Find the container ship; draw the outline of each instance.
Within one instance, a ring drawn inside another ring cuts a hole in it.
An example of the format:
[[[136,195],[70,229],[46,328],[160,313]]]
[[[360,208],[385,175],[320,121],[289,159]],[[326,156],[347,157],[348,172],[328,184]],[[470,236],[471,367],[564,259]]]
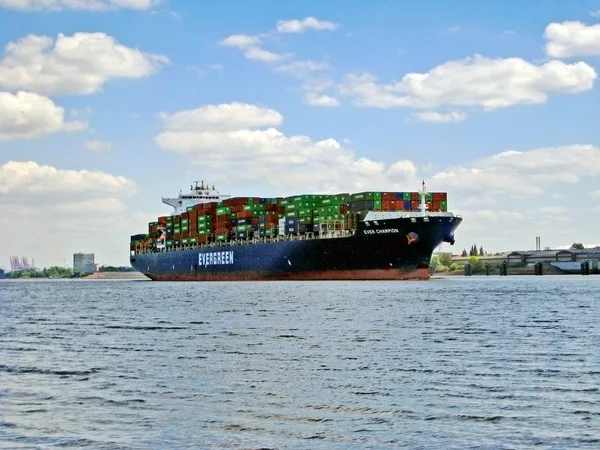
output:
[[[454,232],[463,218],[448,211],[447,192],[427,192],[424,181],[419,191],[399,192],[370,191],[329,195],[301,195],[272,198],[250,197],[234,197],[222,194],[202,181],[190,186],[190,190],[173,198],[162,198],[162,202],[174,208],[172,212],[149,224],[147,233],[130,236],[130,261],[133,268],[155,281],[238,281],[261,280],[389,280],[426,279],[430,277],[429,264],[433,251],[443,242],[455,244]]]

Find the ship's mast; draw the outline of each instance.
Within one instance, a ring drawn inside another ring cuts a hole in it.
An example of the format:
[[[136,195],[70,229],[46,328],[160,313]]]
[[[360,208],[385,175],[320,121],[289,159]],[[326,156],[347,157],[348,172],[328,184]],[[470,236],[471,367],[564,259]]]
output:
[[[423,179],[421,190],[419,191],[420,197],[420,211],[422,215],[426,215],[427,211],[426,206],[426,195],[427,191],[426,189],[425,182]]]

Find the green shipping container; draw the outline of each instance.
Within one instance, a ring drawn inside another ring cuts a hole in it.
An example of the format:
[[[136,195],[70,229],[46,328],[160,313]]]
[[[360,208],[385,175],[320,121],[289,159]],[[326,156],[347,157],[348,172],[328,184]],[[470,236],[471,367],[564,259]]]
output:
[[[443,200],[445,201],[440,201],[440,209],[445,210],[447,210],[447,201]]]
[[[166,246],[169,247],[173,246],[173,241],[171,240],[167,240],[166,242]]]
[[[248,225],[238,225],[236,228],[237,231],[240,232],[244,232],[248,230]]]
[[[189,244],[190,243],[194,244],[198,242],[197,238],[193,237],[195,238],[190,238],[189,240]]]
[[[427,193],[425,196],[425,200],[428,201],[432,201],[433,199],[433,194],[431,193]]]
[[[216,210],[216,214],[218,215],[222,215],[231,214],[231,207],[221,207]]]
[[[226,241],[228,236],[227,234],[217,234],[216,236],[216,240],[219,241]]]
[[[411,201],[411,193],[409,192],[404,192],[403,196],[403,200],[407,201]]]
[[[188,241],[190,241],[186,238],[185,238],[181,240],[181,243],[184,245],[188,244]]]

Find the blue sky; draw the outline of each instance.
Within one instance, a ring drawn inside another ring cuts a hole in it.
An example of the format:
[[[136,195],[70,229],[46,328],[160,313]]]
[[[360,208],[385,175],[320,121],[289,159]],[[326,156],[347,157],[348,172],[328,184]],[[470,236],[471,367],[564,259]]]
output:
[[[454,252],[476,243],[491,251],[533,248],[539,235],[543,246],[555,247],[578,242],[600,244],[596,225],[600,218],[600,99],[597,76],[600,69],[600,1],[490,2],[471,1],[285,2],[202,2],[167,0],[0,0],[0,128],[0,223],[11,240],[0,249],[0,265],[8,266],[9,255],[35,257],[37,266],[61,264],[76,251],[94,252],[100,264],[128,264],[128,236],[145,230],[147,222],[170,211],[159,199],[187,188],[193,180],[205,179],[231,195],[289,195],[300,193],[376,190],[416,190],[422,178],[432,190],[449,192],[449,209],[464,216]]]

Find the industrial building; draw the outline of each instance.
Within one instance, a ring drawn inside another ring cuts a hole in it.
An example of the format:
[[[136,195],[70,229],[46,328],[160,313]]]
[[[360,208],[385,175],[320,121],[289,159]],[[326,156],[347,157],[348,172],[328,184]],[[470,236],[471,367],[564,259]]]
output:
[[[95,273],[96,269],[94,258],[94,254],[80,253],[75,253],[73,256],[73,269],[74,273],[81,273],[90,274]]]

